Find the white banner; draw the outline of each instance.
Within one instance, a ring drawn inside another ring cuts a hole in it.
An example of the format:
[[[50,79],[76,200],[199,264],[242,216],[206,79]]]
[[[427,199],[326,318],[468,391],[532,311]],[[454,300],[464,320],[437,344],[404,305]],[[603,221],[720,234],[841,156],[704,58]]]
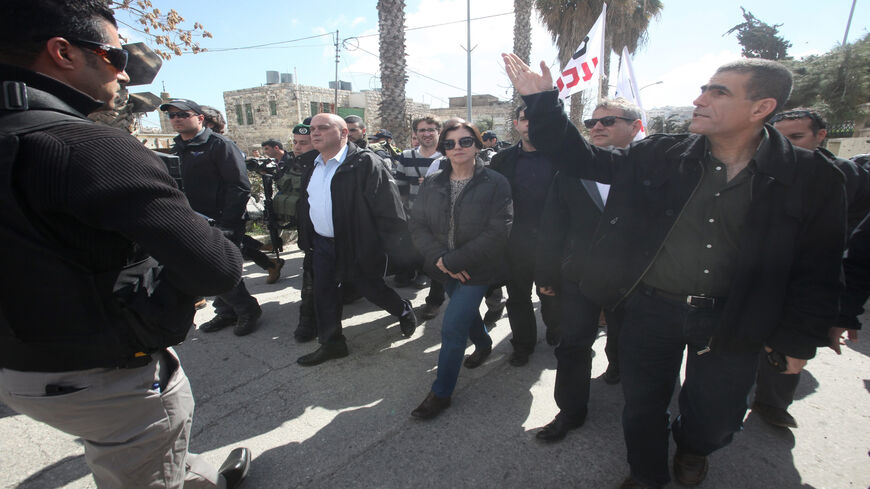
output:
[[[621,97],[636,105],[640,110],[642,123],[642,127],[634,139],[636,141],[646,137],[647,118],[641,102],[640,95],[633,68],[627,47],[624,47],[622,51],[616,87],[615,97]]]
[[[600,15],[586,37],[561,71],[561,75],[556,81],[556,85],[559,91],[560,98],[566,99],[573,94],[581,91],[591,86],[598,81],[604,58],[604,40],[606,9],[608,5],[604,4]]]

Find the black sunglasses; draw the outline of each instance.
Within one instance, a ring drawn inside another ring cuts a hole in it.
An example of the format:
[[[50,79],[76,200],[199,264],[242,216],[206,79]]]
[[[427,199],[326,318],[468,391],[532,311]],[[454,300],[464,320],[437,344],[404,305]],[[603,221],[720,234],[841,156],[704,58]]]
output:
[[[193,116],[193,114],[188,112],[178,111],[176,112],[167,112],[167,117],[170,119],[178,118],[182,119],[186,119],[192,116]]]
[[[474,145],[475,141],[473,137],[466,136],[468,137],[463,137],[458,140],[459,146],[463,148],[468,148]],[[444,150],[453,150],[456,146],[456,140],[446,139],[442,142]]]
[[[583,122],[586,128],[590,129],[594,127],[599,122],[605,127],[609,127],[615,124],[616,120],[619,119],[631,122],[634,122],[634,119],[624,117],[616,116],[606,116],[606,117],[590,119],[584,120]]]
[[[125,49],[118,48],[102,43],[84,40],[74,39],[67,39],[71,44],[79,46],[89,50],[97,54],[102,57],[120,72],[125,70],[128,62],[128,53]]]

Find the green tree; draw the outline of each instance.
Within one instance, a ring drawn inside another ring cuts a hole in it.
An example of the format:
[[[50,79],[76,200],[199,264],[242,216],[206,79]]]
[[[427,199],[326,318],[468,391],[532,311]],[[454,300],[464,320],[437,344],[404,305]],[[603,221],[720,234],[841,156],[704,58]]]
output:
[[[393,134],[395,143],[401,147],[407,147],[410,138],[409,128],[404,122],[406,118],[405,89],[407,81],[406,63],[405,28],[405,0],[378,0],[377,7],[379,22],[379,49],[381,88],[380,114],[382,127],[388,130]]]
[[[787,50],[793,45],[778,34],[781,24],[770,25],[758,19],[750,12],[740,7],[745,21],[729,29],[723,36],[736,32],[736,36],[742,48],[743,56],[749,58],[760,58],[772,60],[782,60],[787,59]]]
[[[859,119],[863,114],[862,104],[870,102],[870,33],[852,43],[837,47],[822,55],[806,57],[800,60],[791,60],[784,62],[794,73],[794,89],[786,107],[811,106],[818,108],[832,124]]]
[[[535,0],[535,6],[541,14],[542,20],[558,47],[560,67],[565,65],[585,37],[600,14],[604,0]],[[602,75],[606,78],[602,86],[607,86],[606,79],[610,64],[610,51],[615,47],[619,52],[625,45],[632,54],[647,41],[647,29],[651,20],[659,15],[663,7],[661,0],[612,0],[608,3],[605,32],[605,56]],[[572,95],[570,117],[575,124],[579,125],[583,117],[584,101],[583,93]],[[601,97],[607,97],[604,92]]]
[[[164,59],[168,60],[174,55],[181,56],[185,50],[194,53],[199,53],[207,50],[200,47],[195,38],[212,38],[211,34],[198,21],[190,28],[182,26],[185,20],[176,10],[172,9],[166,14],[155,8],[150,0],[109,0],[108,5],[118,14],[123,13],[128,20],[121,18],[117,19],[119,23],[144,35],[154,51]]]

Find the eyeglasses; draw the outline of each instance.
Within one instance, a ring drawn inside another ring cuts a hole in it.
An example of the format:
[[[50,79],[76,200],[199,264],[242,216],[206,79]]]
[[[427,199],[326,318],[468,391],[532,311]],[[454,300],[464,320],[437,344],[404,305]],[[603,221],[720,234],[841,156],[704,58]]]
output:
[[[167,117],[170,119],[178,118],[182,119],[186,119],[192,116],[193,116],[193,114],[188,112],[178,111],[176,112],[167,112]]]
[[[124,71],[128,62],[128,53],[125,49],[118,48],[105,44],[91,41],[74,39],[67,39],[70,43],[87,49],[97,54],[102,57],[114,67],[119,72]]]
[[[459,146],[463,148],[468,148],[474,145],[475,141],[473,137],[466,136],[468,137],[463,137],[458,140]],[[445,150],[451,150],[455,148],[457,141],[449,139],[445,139],[442,144]]]
[[[605,127],[609,127],[614,125],[617,119],[626,120],[624,121],[634,122],[635,119],[617,116],[606,116],[606,117],[590,119],[584,120],[583,122],[586,128],[591,129],[599,122]]]
[[[437,133],[438,131],[438,129],[434,128],[421,128],[416,130],[417,133],[426,133],[430,132],[433,133]]]

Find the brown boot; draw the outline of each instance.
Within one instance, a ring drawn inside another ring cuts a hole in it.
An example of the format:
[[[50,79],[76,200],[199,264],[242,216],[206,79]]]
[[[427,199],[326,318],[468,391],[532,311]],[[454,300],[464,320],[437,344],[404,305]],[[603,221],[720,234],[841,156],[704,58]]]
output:
[[[273,284],[279,280],[281,270],[284,264],[284,260],[279,258],[271,258],[272,264],[268,271],[268,277],[266,281],[267,284]]]
[[[675,454],[673,462],[673,469],[675,477],[680,484],[689,487],[693,487],[699,484],[705,479],[708,469],[708,462],[706,456],[693,454],[678,448]]]

